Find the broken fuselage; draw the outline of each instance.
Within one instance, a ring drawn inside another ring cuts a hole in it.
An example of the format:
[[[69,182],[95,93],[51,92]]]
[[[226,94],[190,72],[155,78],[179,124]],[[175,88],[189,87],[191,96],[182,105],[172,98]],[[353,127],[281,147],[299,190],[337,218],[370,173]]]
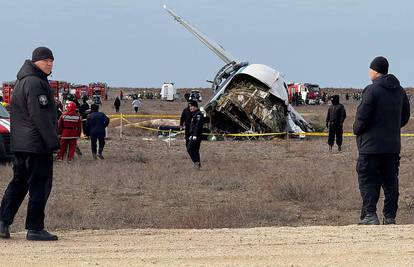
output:
[[[195,36],[227,64],[219,70],[212,83],[213,96],[204,108],[210,120],[210,129],[214,131],[229,133],[242,133],[246,132],[255,133],[268,133],[293,132],[297,133],[304,132],[313,131],[312,127],[297,113],[289,103],[288,99],[287,86],[279,72],[265,65],[259,64],[251,64],[237,60],[226,51],[219,45],[211,40],[195,27],[191,25],[173,11],[164,6],[165,9],[182,25]]]

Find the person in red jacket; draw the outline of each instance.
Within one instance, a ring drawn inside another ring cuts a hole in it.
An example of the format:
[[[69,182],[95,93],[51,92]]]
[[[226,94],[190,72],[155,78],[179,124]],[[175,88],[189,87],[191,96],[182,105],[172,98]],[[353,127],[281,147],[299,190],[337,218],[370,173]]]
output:
[[[66,112],[63,113],[59,119],[58,124],[58,133],[60,137],[60,148],[59,152],[57,156],[57,160],[63,160],[65,153],[68,148],[68,162],[72,162],[75,152],[77,144],[77,139],[80,137],[82,129],[82,124],[80,116],[76,113],[76,104],[73,102],[69,102],[66,106]]]

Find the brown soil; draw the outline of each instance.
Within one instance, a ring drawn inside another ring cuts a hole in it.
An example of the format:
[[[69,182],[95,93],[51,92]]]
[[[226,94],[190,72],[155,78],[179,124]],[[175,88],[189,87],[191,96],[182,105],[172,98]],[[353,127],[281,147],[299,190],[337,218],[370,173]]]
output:
[[[166,266],[411,266],[414,261],[414,228],[410,226],[380,226],[368,227],[348,226],[346,227],[318,227],[229,229],[211,230],[148,230],[86,231],[59,232],[60,240],[54,243],[38,242],[29,242],[24,240],[24,233],[18,233],[10,240],[0,241],[0,266]]]

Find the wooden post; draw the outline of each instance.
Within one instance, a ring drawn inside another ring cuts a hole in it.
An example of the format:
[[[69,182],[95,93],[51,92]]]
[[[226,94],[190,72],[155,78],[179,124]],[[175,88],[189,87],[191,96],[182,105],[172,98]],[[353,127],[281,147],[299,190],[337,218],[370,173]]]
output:
[[[121,113],[120,122],[120,137],[122,140],[123,136],[123,113]]]
[[[290,151],[290,137],[288,127],[288,117],[286,117],[286,151],[289,155]]]
[[[169,142],[168,143],[170,148],[171,146],[171,128],[169,131]]]

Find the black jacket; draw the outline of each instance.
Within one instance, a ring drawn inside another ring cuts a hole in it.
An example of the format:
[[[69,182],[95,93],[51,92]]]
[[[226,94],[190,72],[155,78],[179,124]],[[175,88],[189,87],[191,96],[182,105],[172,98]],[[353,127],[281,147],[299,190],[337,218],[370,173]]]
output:
[[[353,128],[354,134],[357,135],[357,145],[360,154],[400,153],[401,147],[401,128],[406,125],[410,117],[410,106],[406,93],[395,76],[391,74],[387,74],[373,81],[373,83],[365,88],[362,95],[362,101],[358,107]]]
[[[59,148],[59,140],[57,134],[57,120],[56,116],[57,112],[54,98],[47,79],[47,75],[43,72],[29,60],[26,60],[19,72],[17,76],[17,82],[13,91],[11,106],[11,150],[15,152],[25,152],[43,154],[50,153]]]
[[[346,118],[346,111],[344,106],[338,102],[333,101],[332,105],[329,107],[326,120],[326,124],[328,128],[333,127],[342,127],[344,122]]]
[[[203,130],[204,120],[204,116],[202,112],[200,111],[198,111],[194,113],[191,120],[190,130],[189,132],[190,136],[195,136],[198,138],[196,139],[201,141],[201,139]]]
[[[114,102],[114,106],[116,107],[120,107],[121,106],[121,102],[119,98],[116,98]]]
[[[189,133],[191,124],[192,115],[193,115],[190,110],[189,107],[186,107],[182,112],[180,120],[180,126],[184,126],[185,128],[185,132],[188,133]]]
[[[109,125],[109,119],[104,113],[100,112],[93,112],[88,115],[86,125],[86,131],[88,136],[91,136],[99,138],[103,138],[106,136],[106,132],[105,128]]]
[[[80,105],[79,110],[79,114],[81,115],[82,119],[86,119],[88,114],[88,110],[90,109],[89,104],[86,102],[84,102]]]

